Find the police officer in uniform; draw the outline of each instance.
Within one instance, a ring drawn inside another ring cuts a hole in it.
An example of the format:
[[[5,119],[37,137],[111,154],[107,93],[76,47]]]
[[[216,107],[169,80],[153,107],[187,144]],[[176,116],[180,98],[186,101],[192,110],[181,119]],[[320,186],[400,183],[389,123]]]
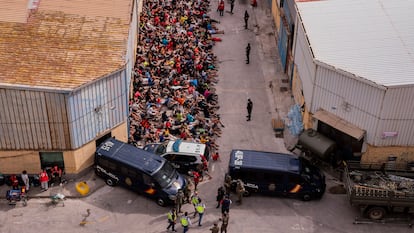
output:
[[[200,202],[201,199],[198,197],[198,193],[197,190],[191,198],[191,203],[193,204],[194,208],[194,216],[192,217],[195,217],[197,213],[197,211],[196,207]]]
[[[220,228],[220,233],[227,233],[227,228],[229,220],[229,213],[227,212],[228,213],[223,213],[223,215],[221,219],[220,220],[222,221],[221,230]]]
[[[250,121],[251,120],[251,116],[253,105],[253,103],[249,97],[247,105],[247,109],[248,115],[245,117],[247,117],[247,121]]]
[[[248,23],[249,15],[246,9],[244,17],[245,26],[245,29],[248,29]]]
[[[217,223],[214,223],[213,227],[211,228],[210,229],[211,232],[214,233],[219,233],[219,229],[220,230]]]
[[[204,214],[205,208],[205,204],[200,202],[202,201],[200,199],[199,202],[196,207],[197,212],[199,216],[198,225],[198,226],[202,226],[202,219]]]
[[[185,197],[184,193],[182,189],[179,189],[176,195],[176,201],[175,199],[176,208],[178,212],[178,213],[182,213],[181,208],[184,203],[184,199]]]
[[[238,204],[242,204],[242,200],[244,192],[245,192],[244,183],[239,179],[237,182],[237,186],[236,191],[238,198],[237,202]]]
[[[250,50],[251,48],[250,43],[248,43],[246,49],[246,64],[249,64],[249,60]]]
[[[188,216],[188,212],[186,212],[185,211],[184,216],[181,217],[180,222],[183,228],[183,233],[186,233],[188,231],[189,227],[190,224],[191,226],[191,221],[189,217]]]
[[[226,173],[224,183],[225,191],[227,195],[230,195],[231,189],[232,178],[231,177],[228,173],[227,175]]]
[[[171,226],[172,231],[176,232],[175,227],[177,217],[177,213],[175,208],[172,208],[167,214],[167,216],[169,224],[167,228],[168,231]]]

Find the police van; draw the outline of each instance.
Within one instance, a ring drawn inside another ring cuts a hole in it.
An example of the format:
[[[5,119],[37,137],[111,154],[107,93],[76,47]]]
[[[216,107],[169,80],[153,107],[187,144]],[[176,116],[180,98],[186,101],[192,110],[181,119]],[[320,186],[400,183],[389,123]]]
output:
[[[204,163],[203,159],[209,161],[210,155],[210,151],[208,147],[204,144],[185,141],[179,140],[171,140],[161,143],[153,143],[145,145],[143,149],[149,152],[154,153],[164,158],[170,162],[180,173],[185,174],[192,170],[197,170],[197,167]]]
[[[312,165],[306,160],[302,158],[298,158],[292,155],[279,153],[268,152],[249,150],[240,150],[236,149],[231,151],[228,172],[232,179],[232,187],[234,190],[238,179],[243,180],[245,187],[245,191],[244,196],[248,196],[252,193],[261,193],[269,195],[273,195],[298,197],[306,201],[313,199],[317,199],[322,197],[326,188],[325,177],[320,169]]]
[[[98,147],[95,156],[95,171],[97,175],[105,179],[107,185],[111,186],[118,185],[124,186],[132,190],[155,199],[158,205],[163,206],[169,204],[173,204],[175,200],[175,196],[179,189],[184,189],[186,185],[185,179],[164,159],[158,156],[138,148],[132,145],[119,141],[113,138],[109,138]]]

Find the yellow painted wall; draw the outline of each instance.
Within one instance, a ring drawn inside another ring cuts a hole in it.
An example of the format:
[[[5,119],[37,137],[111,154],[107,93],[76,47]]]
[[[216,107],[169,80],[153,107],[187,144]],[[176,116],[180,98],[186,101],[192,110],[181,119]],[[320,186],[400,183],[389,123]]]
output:
[[[19,174],[26,169],[29,174],[40,173],[40,156],[38,151],[0,151],[0,172],[6,174],[10,174],[14,173]]]
[[[41,168],[39,151],[0,151],[0,172],[6,174],[10,174],[15,173],[20,174],[23,170],[27,170],[28,174],[34,174],[39,173]],[[76,150],[70,151],[63,151],[63,154],[65,166],[65,170],[67,174],[76,174],[89,167],[93,165],[94,159],[94,155],[96,148],[96,144],[95,139]],[[128,135],[127,132],[127,123],[123,123],[112,130],[112,136],[123,142],[127,142]]]
[[[276,0],[272,0],[272,12],[274,23],[275,23],[276,33],[278,36],[280,24],[280,11]]]

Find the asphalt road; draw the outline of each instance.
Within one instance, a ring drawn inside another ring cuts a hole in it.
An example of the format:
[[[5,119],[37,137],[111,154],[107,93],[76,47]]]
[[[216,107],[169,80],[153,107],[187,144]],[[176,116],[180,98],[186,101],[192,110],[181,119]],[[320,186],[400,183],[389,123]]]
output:
[[[199,185],[201,198],[206,202],[207,206],[202,228],[197,226],[195,218],[189,232],[210,232],[209,229],[220,216],[220,209],[216,209],[215,196],[217,188],[222,184],[228,161],[230,151],[234,148],[286,152],[283,139],[276,138],[270,126],[271,118],[278,114],[284,117],[291,102],[290,93],[280,93],[269,88],[269,82],[274,82],[274,88],[278,87],[278,79],[284,79],[277,57],[269,12],[259,1],[259,7],[254,10],[247,5],[247,1],[236,2],[235,14],[231,15],[227,13],[221,18],[215,11],[211,12],[213,17],[221,21],[219,28],[225,31],[222,42],[217,43],[215,51],[219,59],[219,82],[216,88],[221,106],[219,112],[225,125],[222,136],[219,141],[221,160],[211,163],[211,173],[214,179],[203,182]],[[48,199],[30,199],[27,207],[23,207],[19,204],[15,207],[8,206],[4,201],[0,202],[0,233],[14,233],[37,232],[48,233],[85,232],[114,233],[143,232],[147,233],[166,232],[167,221],[166,214],[169,209],[157,206],[154,201],[122,188],[105,186],[86,198],[65,200],[65,206],[47,206]],[[308,233],[348,233],[391,232],[396,233],[412,231],[405,225],[364,224],[360,225],[353,225],[354,217],[358,215],[358,211],[349,205],[345,195],[337,195],[327,192],[321,200],[305,202],[295,199],[252,196],[244,199],[243,205],[233,204],[230,211],[229,233],[269,233],[276,232],[289,233],[293,232]],[[246,110],[247,98],[251,98],[254,103],[252,121],[246,122]],[[243,14],[246,9],[250,12],[250,30],[244,30]],[[251,42],[250,64],[245,65],[245,46]],[[328,175],[327,179],[328,189],[338,183]],[[183,209],[192,213],[192,206],[187,205]],[[183,229],[178,226],[179,233]],[[254,27],[257,23],[261,27]]]

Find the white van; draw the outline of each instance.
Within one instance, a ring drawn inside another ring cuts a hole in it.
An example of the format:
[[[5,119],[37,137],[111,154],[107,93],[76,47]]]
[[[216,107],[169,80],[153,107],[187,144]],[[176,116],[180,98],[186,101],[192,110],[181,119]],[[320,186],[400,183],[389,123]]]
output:
[[[203,163],[203,159],[210,160],[210,151],[207,145],[201,143],[197,143],[179,140],[171,140],[161,143],[154,143],[145,145],[143,149],[149,152],[157,154],[169,161],[180,173],[187,174],[191,170],[196,170],[197,166]]]

